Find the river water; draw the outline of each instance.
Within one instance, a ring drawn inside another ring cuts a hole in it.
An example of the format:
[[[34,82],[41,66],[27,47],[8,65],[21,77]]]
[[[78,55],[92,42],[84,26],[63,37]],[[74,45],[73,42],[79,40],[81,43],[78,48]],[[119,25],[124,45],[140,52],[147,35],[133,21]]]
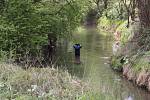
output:
[[[56,53],[57,57],[55,60],[55,64],[62,66],[72,74],[82,79],[82,80],[89,81],[93,88],[96,92],[106,94],[104,95],[109,96],[113,98],[108,100],[150,100],[150,94],[144,90],[141,89],[136,87],[130,82],[129,82],[123,78],[122,77],[121,75],[113,71],[110,67],[108,63],[108,59],[112,54],[112,48],[113,40],[111,35],[105,35],[95,29],[78,29],[73,35],[73,37],[72,42],[68,42],[67,39],[62,43],[61,41],[59,48]],[[81,52],[81,64],[74,64],[74,53],[72,45],[75,43],[79,43],[82,45]]]

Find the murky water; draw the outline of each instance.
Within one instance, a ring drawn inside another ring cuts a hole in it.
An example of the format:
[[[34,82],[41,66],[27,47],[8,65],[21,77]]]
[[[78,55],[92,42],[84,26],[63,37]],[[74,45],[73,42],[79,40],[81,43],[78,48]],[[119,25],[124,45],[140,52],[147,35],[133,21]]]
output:
[[[98,92],[102,92],[108,96],[110,96],[114,98],[111,100],[150,100],[150,94],[149,94],[145,91],[141,89],[136,87],[131,83],[122,78],[120,74],[114,72],[110,67],[108,63],[108,59],[112,54],[112,42],[113,44],[112,36],[108,35],[106,36],[102,35],[97,31],[94,29],[88,29],[80,31],[79,31],[74,34],[73,42],[69,42],[65,41],[62,46],[60,46],[58,50],[56,56],[57,54],[56,64],[62,65],[63,66],[72,74],[81,78],[81,79],[90,81],[92,85],[94,90]],[[81,59],[82,63],[80,65],[74,64],[74,52],[72,47],[73,43],[79,43],[82,45],[81,54]]]

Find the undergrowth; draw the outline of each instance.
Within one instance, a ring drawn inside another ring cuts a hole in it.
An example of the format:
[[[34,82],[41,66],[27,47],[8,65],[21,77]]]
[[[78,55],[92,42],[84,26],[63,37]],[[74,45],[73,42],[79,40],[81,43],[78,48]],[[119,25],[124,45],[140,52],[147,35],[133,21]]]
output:
[[[18,66],[11,65],[5,64],[0,64],[0,100],[38,100],[74,100],[76,99],[85,93],[88,89],[87,84],[84,82],[83,82],[75,77],[72,77],[68,72],[64,72],[53,68],[30,68],[25,70]]]

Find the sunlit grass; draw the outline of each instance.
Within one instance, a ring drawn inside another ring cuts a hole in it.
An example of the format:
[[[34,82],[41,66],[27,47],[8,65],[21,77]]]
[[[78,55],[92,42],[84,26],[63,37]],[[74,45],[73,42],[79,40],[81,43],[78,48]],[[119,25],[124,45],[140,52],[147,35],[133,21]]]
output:
[[[85,94],[78,98],[77,100],[116,100],[116,98],[115,98],[110,95],[105,94],[103,93],[99,93],[89,92]]]
[[[76,78],[71,76],[68,72],[64,72],[57,69],[51,68],[30,68],[26,70],[22,69],[21,67],[12,65],[4,64],[0,64],[0,100],[8,100],[12,99],[19,100],[35,100],[39,99],[56,100],[75,100],[77,96],[79,96],[83,94],[84,92],[88,90],[86,83],[85,83],[80,80]]]
[[[150,70],[149,55],[150,57],[149,51],[147,52],[145,52],[145,54],[137,58],[133,61],[132,60],[133,64],[133,69],[137,72],[141,71],[142,70]],[[132,59],[135,57],[130,58]]]
[[[99,91],[99,92],[92,89],[92,85],[91,82],[87,82],[80,80],[76,77],[71,76],[67,71],[65,72],[61,70],[56,69],[47,67],[48,68],[29,68],[25,70],[23,69],[19,66],[8,64],[0,64],[0,100],[13,100],[11,99],[18,100],[115,100],[113,96],[112,97],[109,93],[107,94],[104,93]]]

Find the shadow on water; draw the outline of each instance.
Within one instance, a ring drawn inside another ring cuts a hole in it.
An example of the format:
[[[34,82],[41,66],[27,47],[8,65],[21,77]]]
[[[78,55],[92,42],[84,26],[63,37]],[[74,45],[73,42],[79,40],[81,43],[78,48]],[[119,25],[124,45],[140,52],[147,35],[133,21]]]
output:
[[[100,34],[96,29],[85,29],[81,31],[79,31],[74,33],[73,37],[74,37],[73,41],[71,42],[66,41],[61,44],[57,50],[56,57],[57,58],[56,65],[61,66],[62,66],[62,68],[66,69],[73,75],[80,77],[81,79],[89,81],[92,85],[94,90],[98,92],[103,92],[101,93],[107,94],[114,98],[116,99],[114,100],[150,100],[150,94],[149,94],[145,91],[136,87],[131,83],[122,78],[121,75],[119,75],[113,71],[112,71],[110,67],[107,63],[108,62],[108,58],[112,55],[112,42],[113,44],[112,36],[108,35],[105,36]],[[74,53],[72,45],[76,42],[77,42],[81,44],[82,45],[81,54],[81,59],[82,63],[80,65],[76,64],[74,64]]]

